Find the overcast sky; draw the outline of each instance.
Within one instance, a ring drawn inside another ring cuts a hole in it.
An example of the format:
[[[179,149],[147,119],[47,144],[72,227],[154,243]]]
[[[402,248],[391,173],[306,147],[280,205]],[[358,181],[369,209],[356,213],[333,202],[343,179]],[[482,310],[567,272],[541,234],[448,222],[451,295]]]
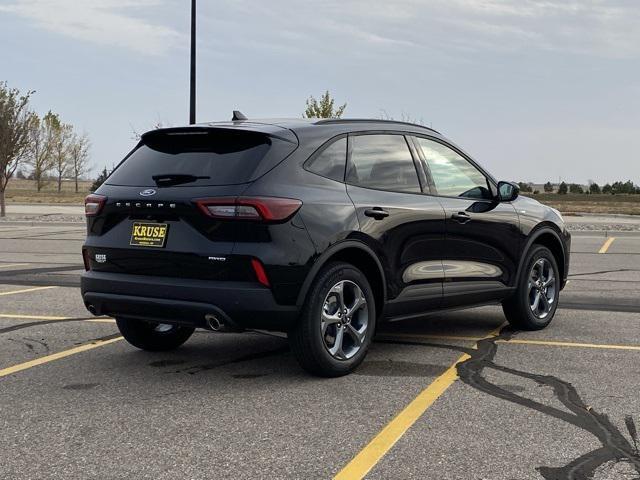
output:
[[[306,98],[329,89],[339,102],[347,102],[346,117],[408,117],[433,126],[468,151],[499,178],[541,182],[562,179],[579,182],[631,179],[640,184],[640,5],[639,1],[483,0],[199,0],[198,121],[227,120],[235,108],[251,117],[301,117]],[[35,89],[34,106],[41,113],[50,108],[91,136],[94,166],[114,165],[134,145],[132,130],[144,131],[159,121],[167,125],[181,125],[188,121],[188,56],[189,0],[0,0],[0,79],[19,89]]]

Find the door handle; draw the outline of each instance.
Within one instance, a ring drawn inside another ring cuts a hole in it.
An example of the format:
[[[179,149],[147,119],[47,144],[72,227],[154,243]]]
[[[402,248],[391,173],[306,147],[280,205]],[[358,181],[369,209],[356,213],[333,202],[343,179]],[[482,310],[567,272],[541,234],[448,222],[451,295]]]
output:
[[[460,224],[464,224],[470,221],[471,217],[467,214],[464,212],[457,212],[459,213],[455,213],[450,217],[455,220]]]
[[[371,217],[377,220],[381,220],[389,216],[389,212],[385,210],[380,207],[374,207],[370,209],[366,209],[364,213],[365,216]]]

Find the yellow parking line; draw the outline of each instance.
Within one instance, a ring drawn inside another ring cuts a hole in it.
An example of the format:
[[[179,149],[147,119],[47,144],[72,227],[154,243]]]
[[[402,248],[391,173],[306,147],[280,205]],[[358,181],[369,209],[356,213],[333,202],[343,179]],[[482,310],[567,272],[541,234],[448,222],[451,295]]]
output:
[[[497,343],[499,343],[533,345],[551,346],[568,347],[583,348],[604,349],[623,350],[640,351],[640,345],[629,345],[607,344],[596,344],[584,343],[566,342],[558,341],[536,340],[511,339],[509,340],[498,340]]]
[[[20,319],[33,320],[65,320],[69,317],[49,316],[28,315],[16,314],[0,314],[0,318]]]
[[[464,354],[441,375],[437,378],[416,397],[369,442],[334,478],[334,480],[351,480],[362,479],[382,458],[406,432],[424,413],[458,378],[456,366],[470,358],[469,354]],[[503,324],[483,338],[490,338],[496,336],[505,324]]]
[[[508,340],[497,340],[496,343],[513,344],[551,346],[563,347],[580,348],[606,349],[619,350],[640,351],[640,345],[603,344],[573,342],[549,340],[527,339],[513,338]],[[483,337],[457,336],[420,334],[380,334],[381,338],[395,339],[396,338],[400,339],[433,340],[462,341],[478,341],[483,339]]]
[[[600,249],[598,253],[601,254],[602,254],[606,253],[613,242],[615,241],[616,237],[609,237],[604,243]]]
[[[121,340],[124,337],[116,337],[114,338],[99,339],[89,343],[66,350],[42,357],[6,368],[0,370],[0,377],[6,376],[40,365],[93,349]]]
[[[18,294],[48,289],[59,288],[56,286],[45,286],[41,287],[38,287],[26,289],[4,292],[0,292],[0,296],[4,296],[9,295]]]
[[[26,263],[17,263],[15,264],[0,264],[0,269],[4,268],[8,268],[22,266],[26,266],[30,264]]]

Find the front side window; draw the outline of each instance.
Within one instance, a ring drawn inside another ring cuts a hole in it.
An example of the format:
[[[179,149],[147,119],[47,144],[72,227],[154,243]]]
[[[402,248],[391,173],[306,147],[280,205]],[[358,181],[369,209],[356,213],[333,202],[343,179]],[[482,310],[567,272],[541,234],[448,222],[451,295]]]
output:
[[[346,137],[336,141],[320,152],[321,153],[306,163],[306,167],[309,171],[334,180],[343,181],[344,177],[346,159],[347,141]]]
[[[349,137],[352,143],[351,160],[347,175],[347,182],[361,187],[400,192],[420,193],[421,189],[412,156],[404,136],[400,135],[372,134],[374,135],[360,135]]]
[[[486,177],[470,162],[450,148],[437,142],[423,138],[416,137],[424,155],[438,194],[442,196],[488,199],[492,197]]]

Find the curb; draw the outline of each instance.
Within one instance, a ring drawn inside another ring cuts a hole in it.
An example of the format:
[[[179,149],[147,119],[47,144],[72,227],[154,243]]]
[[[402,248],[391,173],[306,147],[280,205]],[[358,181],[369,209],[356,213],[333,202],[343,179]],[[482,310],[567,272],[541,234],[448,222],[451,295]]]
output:
[[[568,229],[569,233],[574,237],[581,236],[604,237],[634,237],[640,236],[640,231],[614,230],[574,230]]]

